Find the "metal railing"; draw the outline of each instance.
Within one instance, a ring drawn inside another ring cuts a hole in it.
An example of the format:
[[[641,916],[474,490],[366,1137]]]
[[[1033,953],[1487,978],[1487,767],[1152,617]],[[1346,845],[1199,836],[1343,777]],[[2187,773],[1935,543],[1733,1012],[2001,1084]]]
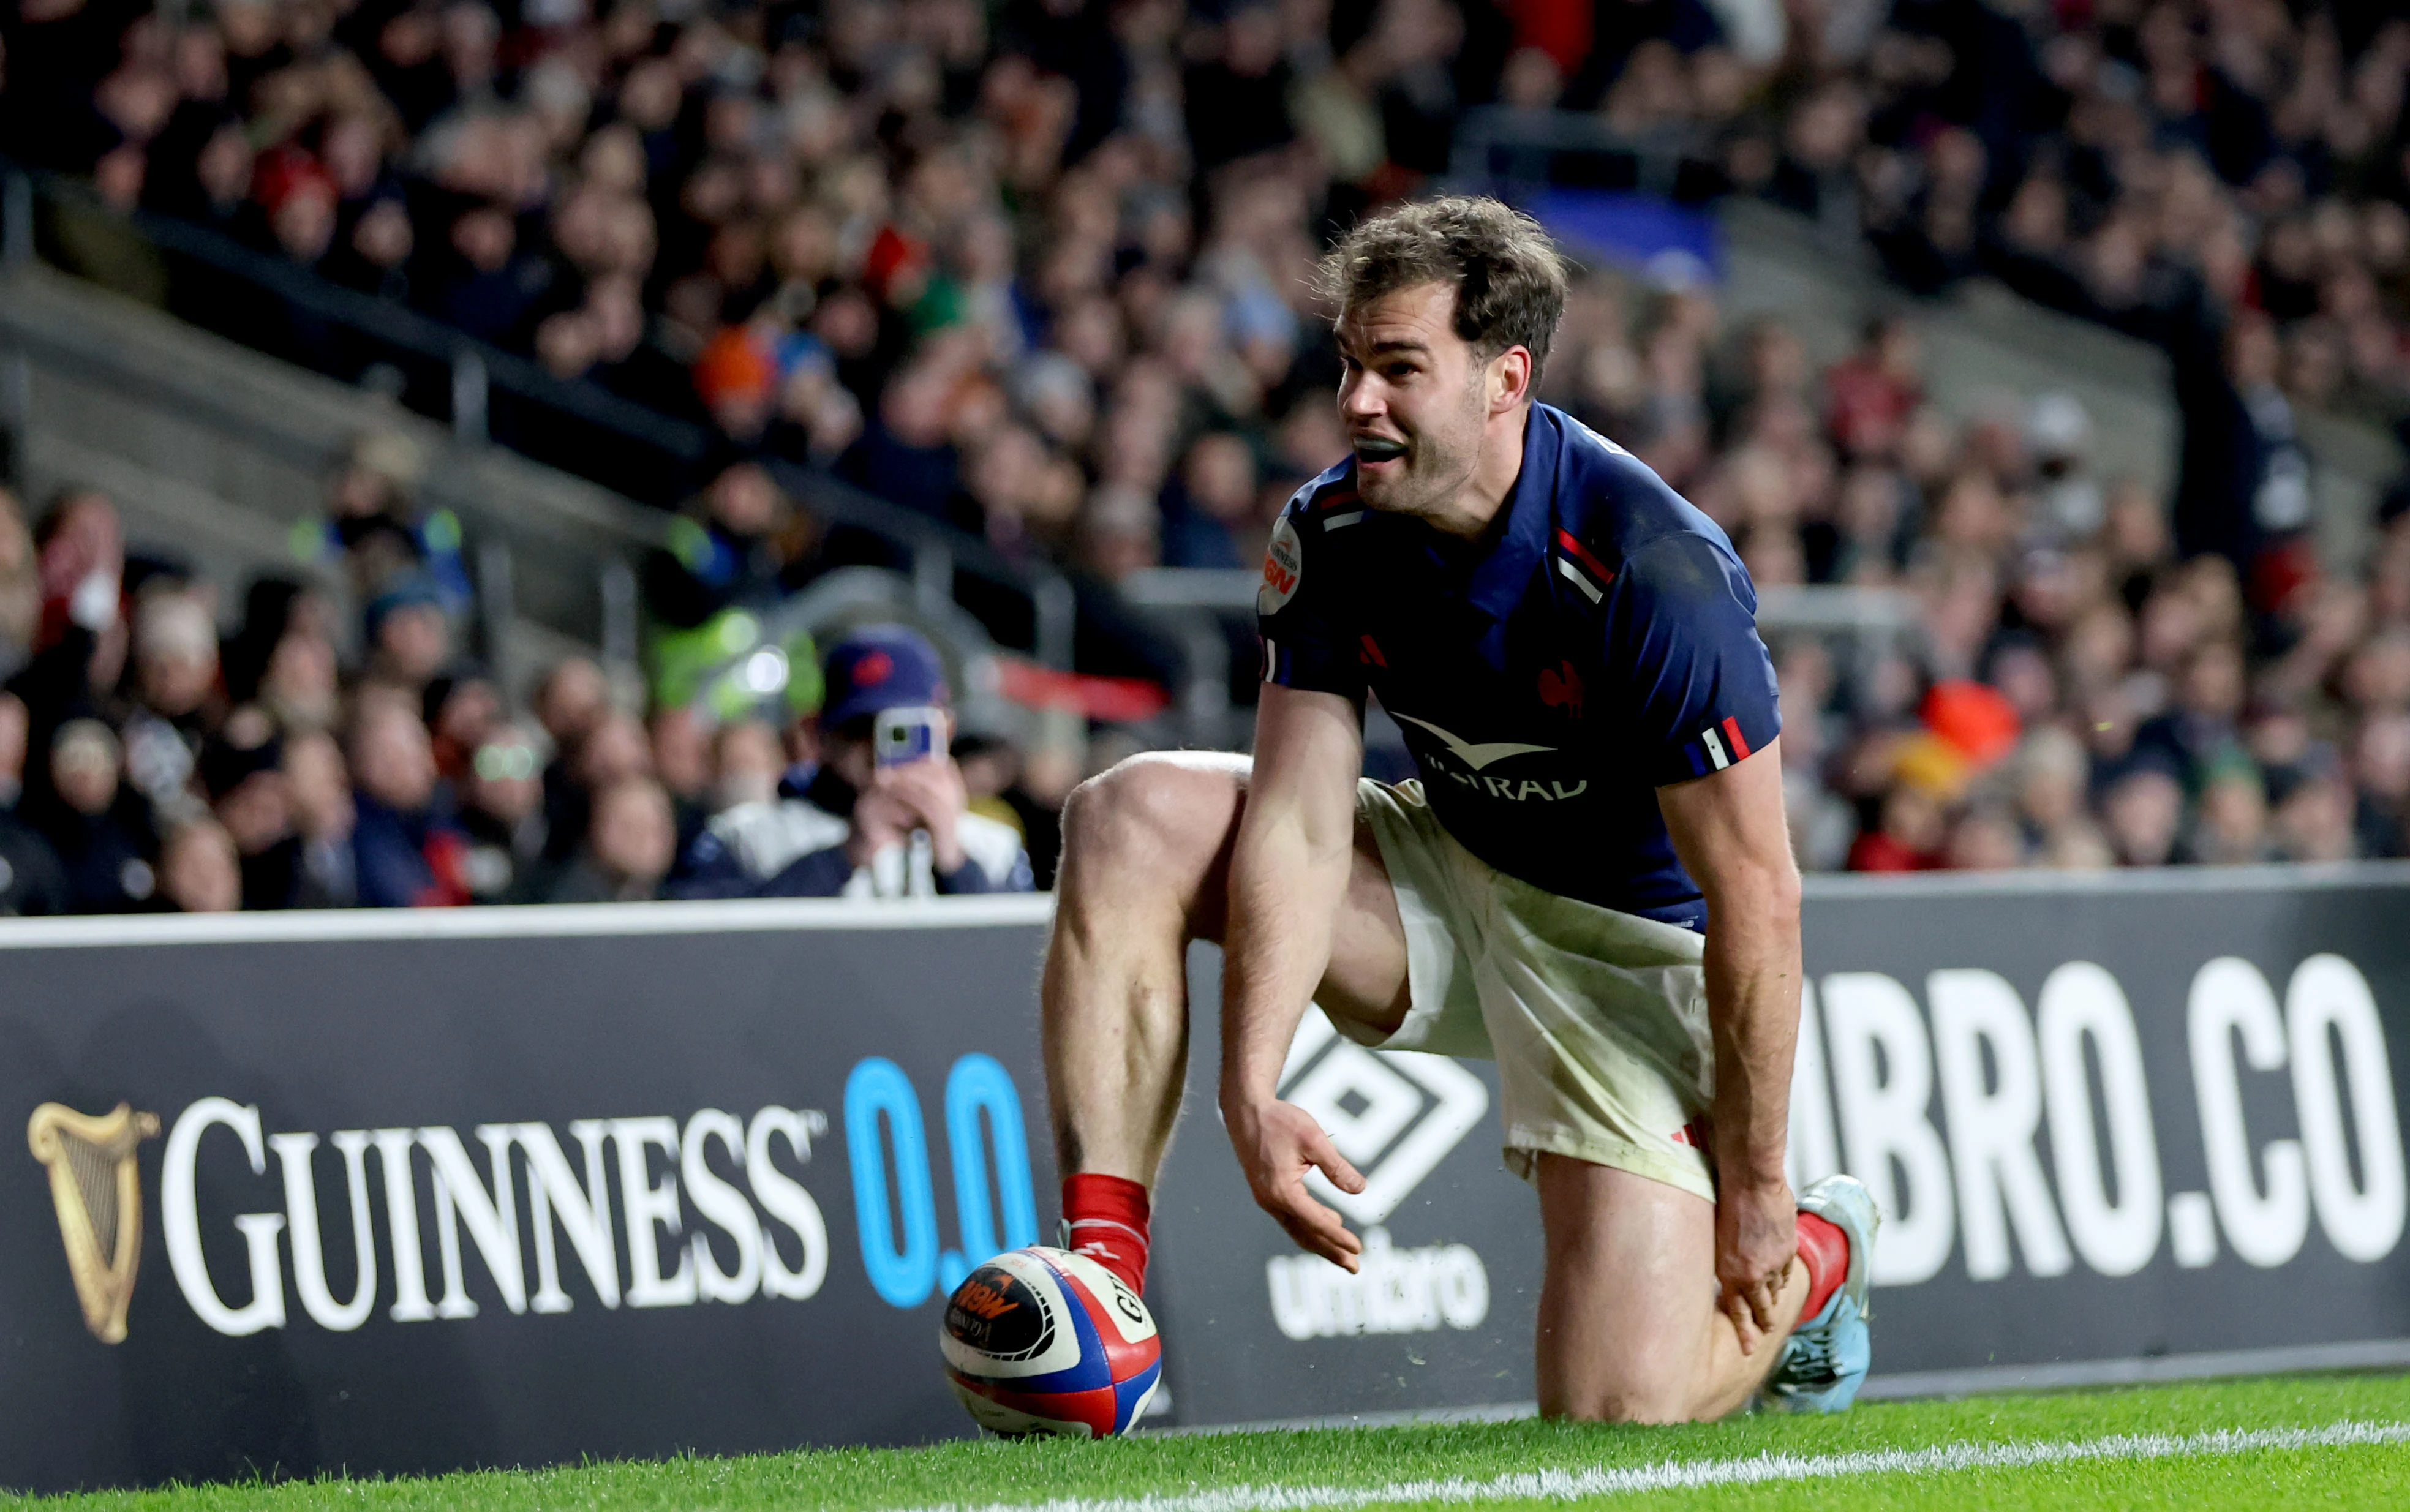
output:
[[[106,218],[139,239],[161,262],[168,312],[230,340],[346,382],[382,388],[410,410],[447,423],[464,443],[494,443],[656,507],[674,505],[700,487],[721,449],[709,429],[633,401],[592,381],[561,379],[529,358],[497,347],[397,302],[347,288],[212,229],[146,211],[117,216],[81,182],[0,162],[0,265],[20,265],[37,256],[73,274],[84,271],[57,248],[54,223],[62,214]],[[822,472],[775,459],[768,464],[783,488],[828,522],[873,536],[926,592],[953,597],[960,579],[977,579],[976,590],[959,595],[1005,644],[1024,647],[1040,664],[1067,670],[1072,665],[1078,599],[1061,573],[1008,560],[985,541],[856,488]],[[602,584],[608,640],[633,634],[632,580]]]

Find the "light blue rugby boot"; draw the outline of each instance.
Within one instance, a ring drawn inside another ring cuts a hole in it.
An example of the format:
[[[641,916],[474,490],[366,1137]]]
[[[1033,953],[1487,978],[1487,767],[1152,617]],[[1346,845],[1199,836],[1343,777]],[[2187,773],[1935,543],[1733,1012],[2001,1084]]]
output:
[[[1868,1371],[1871,1359],[1868,1267],[1880,1214],[1869,1190],[1854,1177],[1835,1174],[1810,1185],[1798,1197],[1797,1209],[1832,1222],[1848,1238],[1849,1257],[1845,1279],[1814,1318],[1803,1319],[1786,1341],[1762,1392],[1766,1404],[1783,1411],[1826,1413],[1840,1412],[1851,1404]]]

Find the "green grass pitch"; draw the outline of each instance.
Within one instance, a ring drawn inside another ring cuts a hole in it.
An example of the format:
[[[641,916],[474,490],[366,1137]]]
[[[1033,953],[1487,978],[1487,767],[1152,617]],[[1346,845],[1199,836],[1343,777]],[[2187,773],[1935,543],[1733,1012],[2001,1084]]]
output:
[[[692,1459],[391,1481],[336,1480],[111,1493],[10,1504],[45,1508],[298,1512],[437,1508],[491,1512],[828,1508],[832,1510],[1054,1506],[1052,1512],[1143,1512],[1134,1502],[1152,1497],[1152,1512],[1299,1512],[1386,1505],[1494,1507],[1579,1505],[1731,1509],[1847,1508],[1852,1511],[2087,1506],[2183,1508],[2410,1507],[2410,1375],[2347,1375],[2276,1378],[2064,1394],[1863,1405],[1835,1418],[1746,1417],[1717,1424],[1648,1429],[1518,1423],[1180,1436],[1147,1433],[1111,1443],[964,1441],[918,1449],[817,1451],[725,1460]]]

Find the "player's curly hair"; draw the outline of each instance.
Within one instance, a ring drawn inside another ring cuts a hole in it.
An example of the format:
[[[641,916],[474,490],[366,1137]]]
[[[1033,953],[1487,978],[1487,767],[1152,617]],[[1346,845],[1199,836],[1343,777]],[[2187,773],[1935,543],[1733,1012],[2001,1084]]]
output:
[[[1538,222],[1496,199],[1484,196],[1445,196],[1402,206],[1358,223],[1321,259],[1317,288],[1337,314],[1398,290],[1428,283],[1450,284],[1457,289],[1453,328],[1488,360],[1517,344],[1531,351],[1535,385],[1565,304],[1569,276],[1566,263]]]

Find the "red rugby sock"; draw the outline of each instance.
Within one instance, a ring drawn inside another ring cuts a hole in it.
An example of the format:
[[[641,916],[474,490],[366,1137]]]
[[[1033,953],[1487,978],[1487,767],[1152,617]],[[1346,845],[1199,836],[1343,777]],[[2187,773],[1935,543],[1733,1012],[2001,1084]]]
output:
[[[1145,1185],[1121,1177],[1096,1173],[1080,1173],[1067,1176],[1062,1184],[1062,1209],[1069,1232],[1070,1250],[1103,1265],[1142,1294],[1151,1242],[1149,1234],[1150,1199]]]
[[[1797,1254],[1807,1267],[1810,1288],[1800,1316],[1803,1323],[1816,1316],[1846,1279],[1850,1258],[1848,1236],[1837,1226],[1816,1214],[1803,1212],[1796,1214]]]

